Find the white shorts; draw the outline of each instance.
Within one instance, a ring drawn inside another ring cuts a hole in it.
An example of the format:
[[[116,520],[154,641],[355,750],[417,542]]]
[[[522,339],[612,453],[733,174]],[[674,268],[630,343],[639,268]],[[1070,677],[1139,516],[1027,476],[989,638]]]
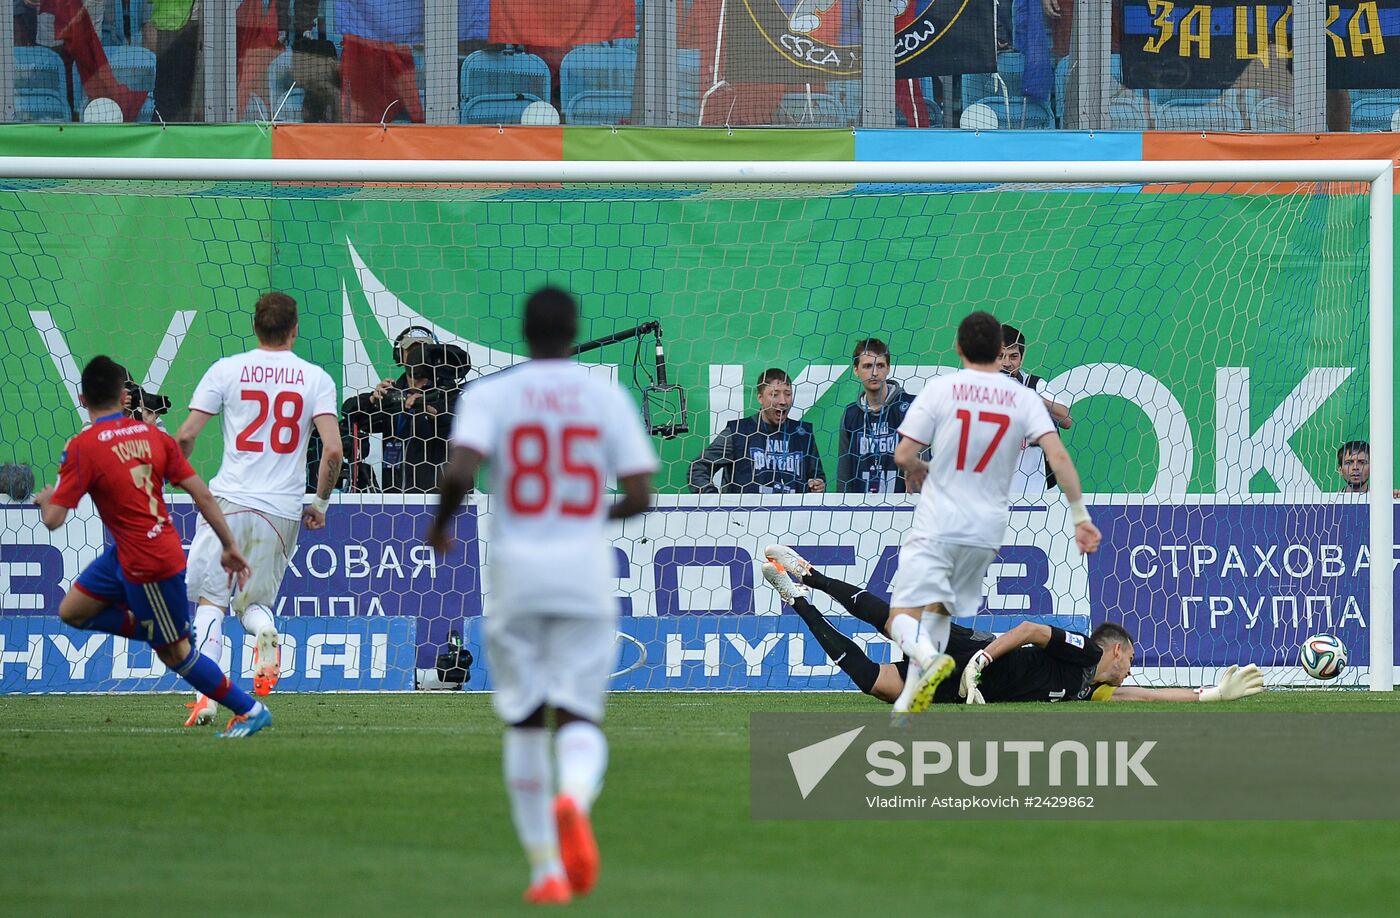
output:
[[[235,541],[253,571],[248,584],[233,597],[234,612],[241,614],[251,604],[273,607],[300,531],[300,520],[290,520],[219,499],[218,504],[223,511]],[[217,535],[201,516],[190,548],[187,575],[187,592],[190,600],[195,603],[202,598],[221,608],[229,607],[231,594],[228,575],[220,565],[222,548]]]
[[[508,724],[519,723],[544,704],[599,723],[604,715],[607,687],[617,662],[617,624],[615,616],[568,616],[506,613],[486,616],[484,629],[488,665],[493,685],[493,704],[500,718]]]
[[[896,608],[922,608],[931,603],[940,603],[955,617],[966,617],[976,614],[980,606],[983,585],[989,566],[997,554],[996,549],[958,544],[931,539],[916,539],[901,545],[898,568],[891,584],[891,607]]]

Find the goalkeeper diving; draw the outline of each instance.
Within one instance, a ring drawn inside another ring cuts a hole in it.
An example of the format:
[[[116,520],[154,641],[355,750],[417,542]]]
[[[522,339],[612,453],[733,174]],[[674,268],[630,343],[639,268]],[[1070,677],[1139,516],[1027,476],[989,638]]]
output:
[[[1136,650],[1130,633],[1121,625],[1103,622],[1089,636],[1034,622],[1023,622],[999,636],[953,624],[946,651],[956,663],[955,675],[938,686],[933,703],[984,703],[1050,701],[1138,701],[1205,702],[1230,701],[1264,692],[1263,675],[1255,664],[1226,669],[1217,685],[1198,689],[1125,686]],[[888,637],[889,604],[860,587],[823,575],[789,546],[773,545],[765,549],[764,577],[786,604],[793,607],[831,660],[845,672],[863,693],[892,704],[904,688],[908,661],[879,665],[858,644],[832,626],[810,601],[811,589],[828,594],[852,614]]]

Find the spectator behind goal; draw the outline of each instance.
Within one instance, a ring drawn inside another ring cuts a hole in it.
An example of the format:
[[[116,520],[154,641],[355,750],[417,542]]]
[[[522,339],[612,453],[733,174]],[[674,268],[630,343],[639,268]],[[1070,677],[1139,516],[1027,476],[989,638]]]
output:
[[[756,414],[729,422],[689,468],[689,484],[694,492],[704,494],[733,493],[801,493],[825,491],[825,475],[816,446],[813,428],[809,423],[788,418],[793,397],[791,378],[783,369],[769,368],[760,375],[755,389],[759,410]],[[715,473],[723,470],[724,483],[715,484]]]

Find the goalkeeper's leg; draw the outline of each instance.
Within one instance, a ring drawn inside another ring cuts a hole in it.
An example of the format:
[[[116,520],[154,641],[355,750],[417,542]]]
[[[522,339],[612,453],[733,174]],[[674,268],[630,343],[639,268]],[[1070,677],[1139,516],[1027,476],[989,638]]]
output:
[[[894,665],[874,663],[857,643],[832,626],[810,602],[807,598],[808,591],[801,585],[794,583],[785,571],[770,562],[762,566],[765,579],[773,586],[783,600],[796,611],[831,661],[844,671],[862,692],[885,701],[892,701],[902,689],[903,681]]]
[[[801,583],[825,593],[837,601],[850,613],[888,636],[886,629],[890,609],[889,604],[860,587],[819,573],[810,563],[791,547],[784,545],[771,545],[764,550],[769,560]]]

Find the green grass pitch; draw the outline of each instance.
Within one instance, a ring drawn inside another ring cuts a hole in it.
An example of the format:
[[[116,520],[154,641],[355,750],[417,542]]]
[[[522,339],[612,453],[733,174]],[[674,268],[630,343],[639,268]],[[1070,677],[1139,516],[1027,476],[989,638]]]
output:
[[[274,695],[275,727],[245,742],[215,742],[212,729],[182,730],[182,696],[2,697],[0,705],[0,915],[336,915],[489,916],[518,913],[527,870],[513,835],[500,775],[499,727],[483,695]],[[1393,915],[1400,826],[1393,822],[753,822],[748,814],[746,725],[751,711],[872,711],[871,701],[855,694],[762,695],[619,694],[610,707],[611,768],[594,819],[605,861],[598,890],[571,908],[581,915],[1076,915]],[[1400,711],[1400,699],[1353,692],[1276,693],[1217,709]],[[1307,816],[1307,799],[1279,800],[1280,814]],[[1135,706],[1113,705],[1113,717]]]

